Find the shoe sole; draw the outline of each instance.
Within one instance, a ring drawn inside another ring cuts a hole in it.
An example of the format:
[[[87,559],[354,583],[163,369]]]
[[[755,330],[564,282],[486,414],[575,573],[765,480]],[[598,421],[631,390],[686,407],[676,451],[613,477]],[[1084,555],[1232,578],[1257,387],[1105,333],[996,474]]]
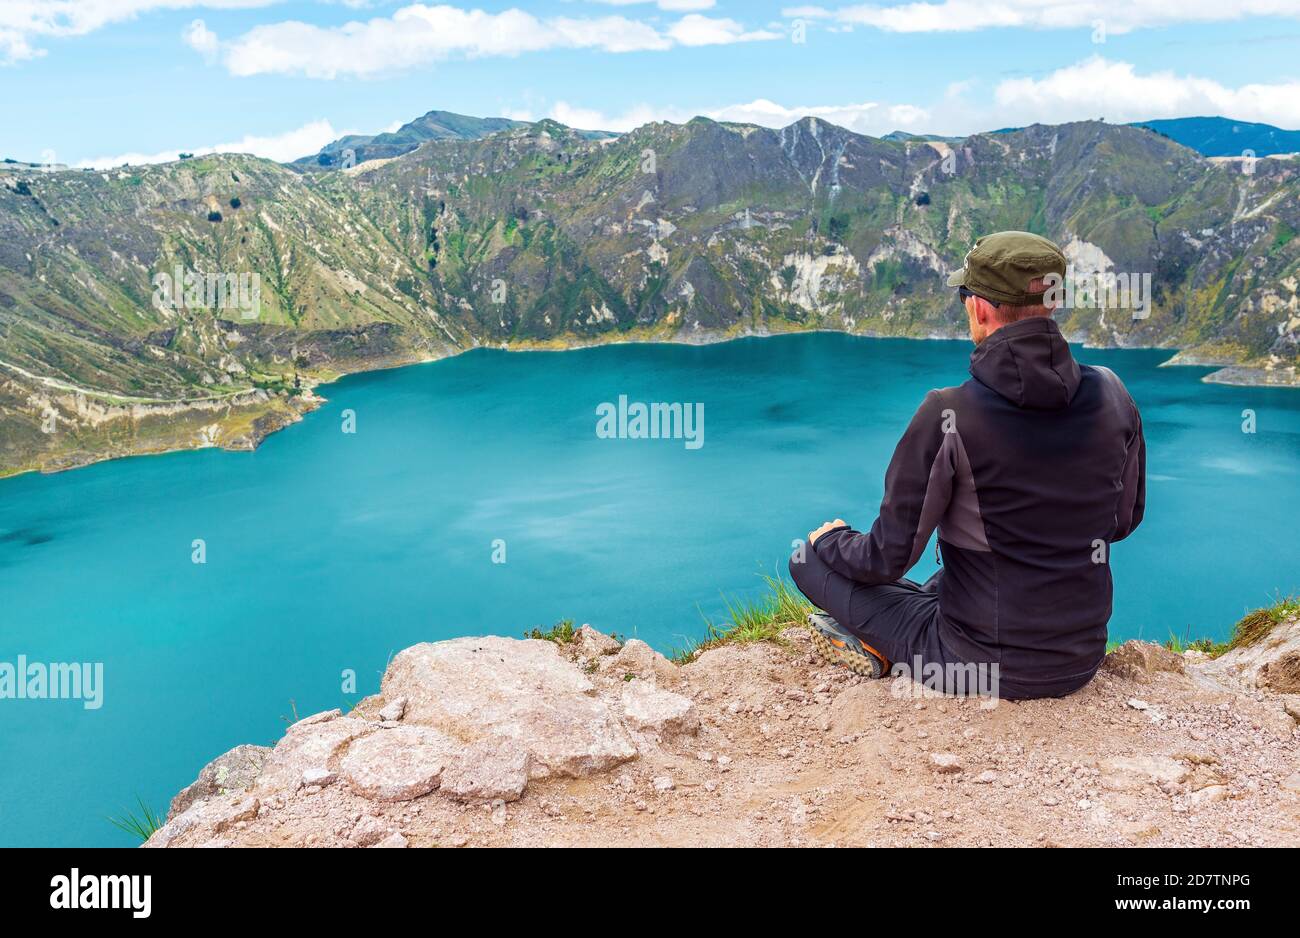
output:
[[[841,649],[832,644],[820,630],[810,625],[809,629],[814,647],[822,658],[834,664],[845,666],[855,673],[871,679],[878,679],[884,676],[883,664],[873,656],[860,654],[846,649]]]

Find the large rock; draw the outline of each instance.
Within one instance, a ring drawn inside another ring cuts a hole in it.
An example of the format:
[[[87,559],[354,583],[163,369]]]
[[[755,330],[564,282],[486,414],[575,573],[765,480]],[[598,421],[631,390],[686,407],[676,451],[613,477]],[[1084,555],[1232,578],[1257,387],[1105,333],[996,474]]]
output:
[[[603,658],[599,666],[602,672],[625,676],[630,675],[645,681],[675,684],[680,680],[680,668],[639,639],[629,639],[615,655]]]
[[[335,710],[309,717],[291,726],[270,754],[256,784],[262,790],[295,790],[309,771],[328,774],[334,769],[333,762],[338,753],[351,741],[378,730],[377,725],[363,720],[343,717]]]
[[[605,771],[636,756],[637,750],[625,727],[613,714],[605,702],[579,695],[540,700],[514,717],[490,728],[493,735],[514,739],[533,756],[532,777],[540,778],[555,774],[581,777]]]
[[[693,702],[688,698],[672,692],[659,689],[641,680],[633,680],[625,685],[622,695],[624,718],[627,724],[640,731],[657,733],[664,736],[695,733],[699,729],[700,719]]]
[[[526,748],[511,740],[485,739],[466,748],[443,773],[441,787],[443,794],[466,801],[515,801],[521,796],[529,780],[532,757]]]
[[[1208,672],[1226,677],[1250,687],[1282,694],[1300,693],[1300,619],[1292,619],[1274,625],[1255,643],[1229,651],[1205,666]]]
[[[233,792],[241,792],[252,786],[262,772],[264,766],[272,751],[270,747],[251,745],[240,745],[218,757],[203,768],[195,781],[181,791],[173,798],[166,818],[169,822],[196,802]]]
[[[583,624],[576,632],[573,641],[577,653],[580,658],[589,659],[618,653],[621,647],[618,641],[612,637],[596,630],[587,624]]]
[[[382,690],[385,699],[407,698],[404,722],[432,727],[467,745],[487,739],[513,739],[530,755],[533,778],[558,773],[576,777],[603,771],[635,756],[636,749],[625,728],[604,702],[593,697],[594,685],[548,641],[487,637],[458,639],[414,646],[394,657],[383,679]]]
[[[202,832],[210,838],[218,834],[229,832],[257,818],[261,805],[259,798],[244,796],[241,792],[225,795],[220,795],[208,800],[199,800],[168,821],[148,838],[144,847],[167,847],[183,834],[194,831]]]
[[[454,759],[459,747],[457,743],[433,728],[405,726],[379,731],[353,741],[339,760],[339,774],[356,792],[369,799],[388,802],[413,800],[432,791],[439,786],[444,769]]]
[[[1185,661],[1183,657],[1157,644],[1131,639],[1104,657],[1102,669],[1118,677],[1140,683],[1149,683],[1153,675],[1162,672],[1181,674],[1185,673]]]

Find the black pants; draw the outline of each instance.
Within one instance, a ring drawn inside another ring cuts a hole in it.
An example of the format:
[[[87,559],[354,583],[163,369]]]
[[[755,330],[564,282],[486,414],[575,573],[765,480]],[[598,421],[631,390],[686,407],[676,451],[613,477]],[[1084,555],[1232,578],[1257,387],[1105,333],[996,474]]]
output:
[[[895,674],[904,673],[929,689],[960,695],[995,696],[1010,700],[1062,696],[1074,692],[1087,683],[1091,676],[1050,684],[1024,685],[1001,678],[998,666],[989,662],[972,662],[953,652],[942,640],[943,625],[938,592],[944,570],[939,570],[923,585],[904,578],[889,584],[865,585],[831,570],[808,546],[793,555],[788,569],[798,589],[816,606],[888,659]]]
[[[789,569],[795,584],[810,601],[887,658],[890,663],[911,669],[926,665],[966,664],[943,647],[939,634],[940,614],[937,588],[943,571],[939,571],[922,586],[905,578],[889,584],[867,585],[852,580],[830,569],[809,546],[791,557]]]

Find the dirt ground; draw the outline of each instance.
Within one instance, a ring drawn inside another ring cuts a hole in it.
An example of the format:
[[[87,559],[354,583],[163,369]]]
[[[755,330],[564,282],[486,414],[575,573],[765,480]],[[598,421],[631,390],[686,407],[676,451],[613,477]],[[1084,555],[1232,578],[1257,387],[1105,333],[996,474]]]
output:
[[[1217,685],[1190,663],[1186,673],[1101,671],[1091,684],[1069,698],[1015,703],[927,696],[907,679],[865,680],[818,659],[802,629],[789,629],[785,644],[731,645],[708,651],[660,684],[694,701],[700,729],[641,746],[641,755],[601,775],[533,780],[518,801],[464,805],[434,792],[409,802],[383,803],[359,800],[342,785],[299,788],[263,798],[255,816],[237,822],[216,839],[183,834],[175,844],[241,845],[542,846],[1300,846],[1300,728],[1278,695]],[[616,695],[624,675],[590,669],[597,695]]]

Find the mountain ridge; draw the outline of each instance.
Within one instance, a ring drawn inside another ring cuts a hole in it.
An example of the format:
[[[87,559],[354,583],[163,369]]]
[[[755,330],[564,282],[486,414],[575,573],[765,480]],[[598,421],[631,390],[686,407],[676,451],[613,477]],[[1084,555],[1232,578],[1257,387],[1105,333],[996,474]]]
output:
[[[1135,122],[1130,126],[1140,126],[1162,134],[1206,156],[1239,157],[1249,154],[1258,157],[1300,152],[1300,131],[1282,129],[1272,125],[1233,120],[1217,116],[1200,116],[1186,118],[1150,120]]]
[[[352,165],[374,160],[392,158],[409,152],[428,140],[478,139],[500,131],[528,126],[530,122],[504,118],[480,118],[439,110],[433,110],[400,126],[396,130],[373,135],[348,135],[327,144],[314,154],[296,159],[290,164],[307,171],[341,168],[345,161],[343,155],[349,152]],[[601,139],[615,135],[600,131],[581,131],[592,139]]]
[[[599,140],[549,120],[475,138],[428,140],[406,153],[329,173],[307,173],[257,157],[222,154],[145,167],[96,172],[0,172],[0,472],[55,469],[111,455],[199,445],[247,445],[311,407],[309,388],[346,372],[440,358],[479,345],[558,347],[635,339],[709,341],[739,335],[826,328],[867,335],[959,336],[964,322],[944,278],[979,233],[1019,227],[1056,238],[1075,262],[1114,272],[1149,272],[1156,292],[1147,320],[1085,307],[1057,316],[1069,336],[1095,345],[1179,348],[1182,360],[1230,366],[1229,381],[1294,384],[1300,301],[1297,297],[1300,164],[1286,159],[1260,159],[1249,174],[1145,130],[1085,121],[968,138],[960,143],[870,138],[810,117],[779,130],[697,118],[685,124],[658,123]],[[257,274],[262,279],[259,313],[153,304],[153,278],[178,266],[198,273]],[[231,399],[227,412],[191,409],[180,403],[197,397]]]
[[[402,155],[429,139],[477,139],[499,131],[528,125],[532,122],[503,118],[478,118],[435,109],[402,125],[394,131],[371,135],[349,135],[329,143],[317,153],[294,160],[291,164],[306,169],[337,168],[339,153],[351,147],[356,162]],[[1300,131],[1289,131],[1272,125],[1234,120],[1218,116],[1197,116],[1129,122],[1125,126],[1148,129],[1207,156],[1242,156],[1245,151],[1258,157],[1300,152]],[[967,136],[912,132],[896,130],[877,138],[891,141],[960,143]],[[608,139],[619,135],[609,131],[580,131],[591,139]],[[1025,128],[1014,126],[981,133],[1004,133]]]

